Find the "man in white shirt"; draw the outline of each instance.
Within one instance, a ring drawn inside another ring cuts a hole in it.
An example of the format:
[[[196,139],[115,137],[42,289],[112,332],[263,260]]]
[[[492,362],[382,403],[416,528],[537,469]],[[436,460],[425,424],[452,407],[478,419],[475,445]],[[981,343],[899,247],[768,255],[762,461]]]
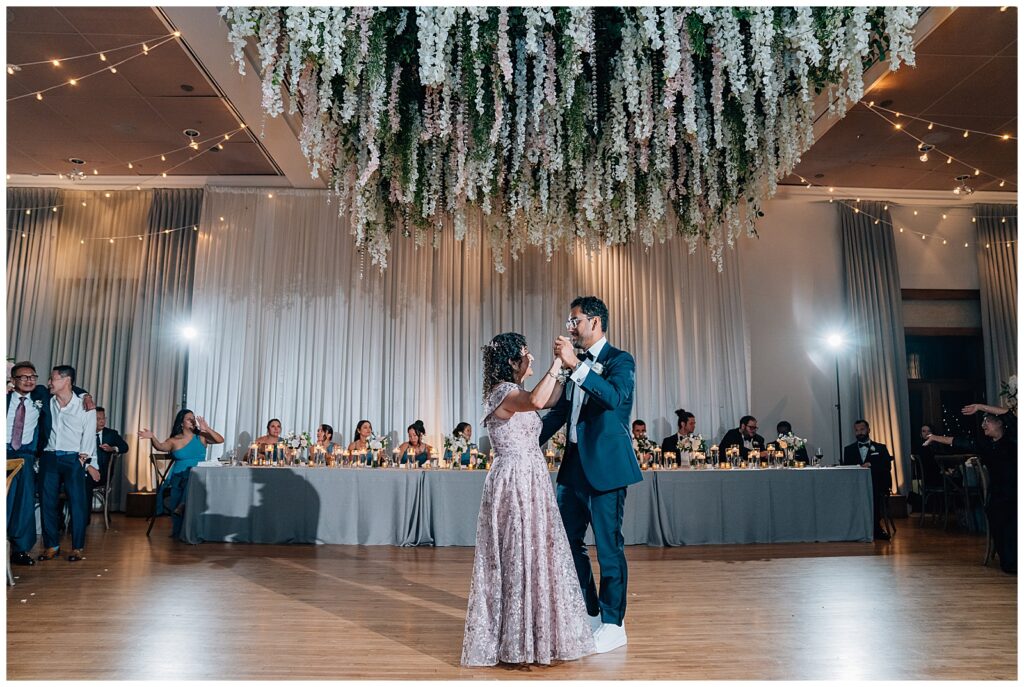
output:
[[[53,396],[50,400],[49,412],[52,425],[47,444],[40,460],[41,510],[45,551],[39,557],[40,562],[59,556],[60,531],[59,492],[63,482],[71,513],[72,551],[68,559],[72,562],[82,560],[89,507],[85,495],[86,465],[93,459],[96,449],[95,429],[96,425],[95,410],[86,410],[83,399],[75,395],[72,389],[77,374],[72,366],[60,365],[53,368],[48,386]]]

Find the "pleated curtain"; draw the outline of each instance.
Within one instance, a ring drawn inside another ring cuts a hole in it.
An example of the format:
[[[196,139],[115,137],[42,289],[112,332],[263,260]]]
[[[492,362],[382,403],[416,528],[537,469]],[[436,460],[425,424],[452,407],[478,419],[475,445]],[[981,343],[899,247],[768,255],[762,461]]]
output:
[[[853,200],[837,204],[840,216],[844,273],[844,292],[848,319],[851,328],[852,350],[848,353],[854,372],[847,382],[853,385],[859,406],[843,412],[843,435],[848,442],[853,440],[852,423],[861,416],[870,423],[872,439],[887,445],[894,459],[894,483],[899,493],[905,493],[909,480],[909,396],[907,380],[905,333],[902,316],[902,300],[899,271],[890,215],[881,202],[862,201],[857,205],[861,212],[855,212]]]
[[[230,448],[245,448],[273,417],[281,420],[286,431],[314,431],[320,422],[334,426],[336,442],[351,442],[356,421],[369,418],[376,432],[389,434],[394,446],[406,439],[406,427],[419,418],[426,423],[428,442],[437,446],[459,421],[470,421],[478,438],[482,391],[481,347],[500,331],[523,332],[536,359],[532,387],[551,360],[554,337],[564,333],[571,300],[578,295],[598,295],[610,309],[609,343],[632,352],[637,362],[635,416],[646,419],[652,436],[675,430],[673,410],[682,406],[696,413],[705,436],[718,436],[746,411],[749,400],[742,308],[736,253],[727,249],[725,271],[719,273],[702,248],[690,256],[683,241],[605,249],[599,254],[556,252],[549,261],[542,251],[529,249],[502,274],[494,270],[491,252],[471,222],[466,241],[455,241],[449,229],[440,234],[434,247],[398,235],[393,238],[388,268],[382,272],[357,250],[347,224],[324,192],[210,188],[206,193],[197,254],[193,315],[200,336],[190,348],[189,403],[227,437]]]
[[[1001,385],[1017,372],[1017,209],[1016,205],[992,204],[976,204],[975,209],[978,237],[976,252],[979,274],[983,340],[985,359],[987,402],[1000,406],[1006,402],[1000,395]]]
[[[122,504],[128,488],[152,488],[148,442],[139,447],[135,432],[158,418],[173,416],[179,401],[184,348],[176,338],[178,321],[187,319],[196,237],[203,190],[94,191],[39,189],[13,189],[8,192],[8,352],[13,358],[31,359],[42,372],[59,363],[76,367],[79,385],[91,391],[97,403],[107,409],[108,425],[122,432],[130,448],[122,467],[123,480],[115,480],[114,503]],[[20,231],[15,216],[31,217],[20,208],[50,204],[59,208],[38,218],[39,225]]]

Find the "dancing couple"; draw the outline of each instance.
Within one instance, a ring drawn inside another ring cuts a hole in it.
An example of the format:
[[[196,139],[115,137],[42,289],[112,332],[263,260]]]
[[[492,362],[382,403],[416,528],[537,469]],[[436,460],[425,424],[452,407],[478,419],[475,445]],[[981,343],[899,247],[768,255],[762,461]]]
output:
[[[613,348],[607,341],[608,309],[600,299],[591,296],[574,299],[566,326],[569,336],[558,336],[553,345],[553,360],[544,377],[530,392],[521,385],[533,372],[533,357],[521,333],[501,333],[484,347],[484,423],[496,454],[485,482],[476,534],[476,545],[461,660],[464,666],[492,666],[499,662],[549,664],[613,650],[627,644],[623,622],[626,604],[627,568],[621,531],[627,485],[642,481],[628,428],[634,399],[635,363],[630,353]],[[554,495],[541,446],[564,427],[567,441]],[[601,578],[599,593],[584,540],[588,525],[593,527]],[[550,409],[543,420],[536,411]]]

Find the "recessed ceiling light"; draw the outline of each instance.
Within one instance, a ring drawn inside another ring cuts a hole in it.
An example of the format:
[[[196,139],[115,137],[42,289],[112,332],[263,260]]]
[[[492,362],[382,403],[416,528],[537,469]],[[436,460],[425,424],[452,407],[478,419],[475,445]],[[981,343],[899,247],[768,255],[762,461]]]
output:
[[[185,92],[190,92],[194,91],[194,86],[193,86],[189,84],[180,84],[180,89]]]

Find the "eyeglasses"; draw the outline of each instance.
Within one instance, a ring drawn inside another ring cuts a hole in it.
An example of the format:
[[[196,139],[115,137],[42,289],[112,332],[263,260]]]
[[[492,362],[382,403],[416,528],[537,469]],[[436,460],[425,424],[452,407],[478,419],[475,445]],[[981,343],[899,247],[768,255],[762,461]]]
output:
[[[14,380],[23,381],[34,381],[38,379],[38,375],[21,375],[12,377]]]
[[[580,323],[581,319],[584,320],[594,319],[595,316],[588,316],[584,315],[582,318],[572,317],[568,318],[565,323],[566,329],[571,331],[571,330],[576,328]]]

